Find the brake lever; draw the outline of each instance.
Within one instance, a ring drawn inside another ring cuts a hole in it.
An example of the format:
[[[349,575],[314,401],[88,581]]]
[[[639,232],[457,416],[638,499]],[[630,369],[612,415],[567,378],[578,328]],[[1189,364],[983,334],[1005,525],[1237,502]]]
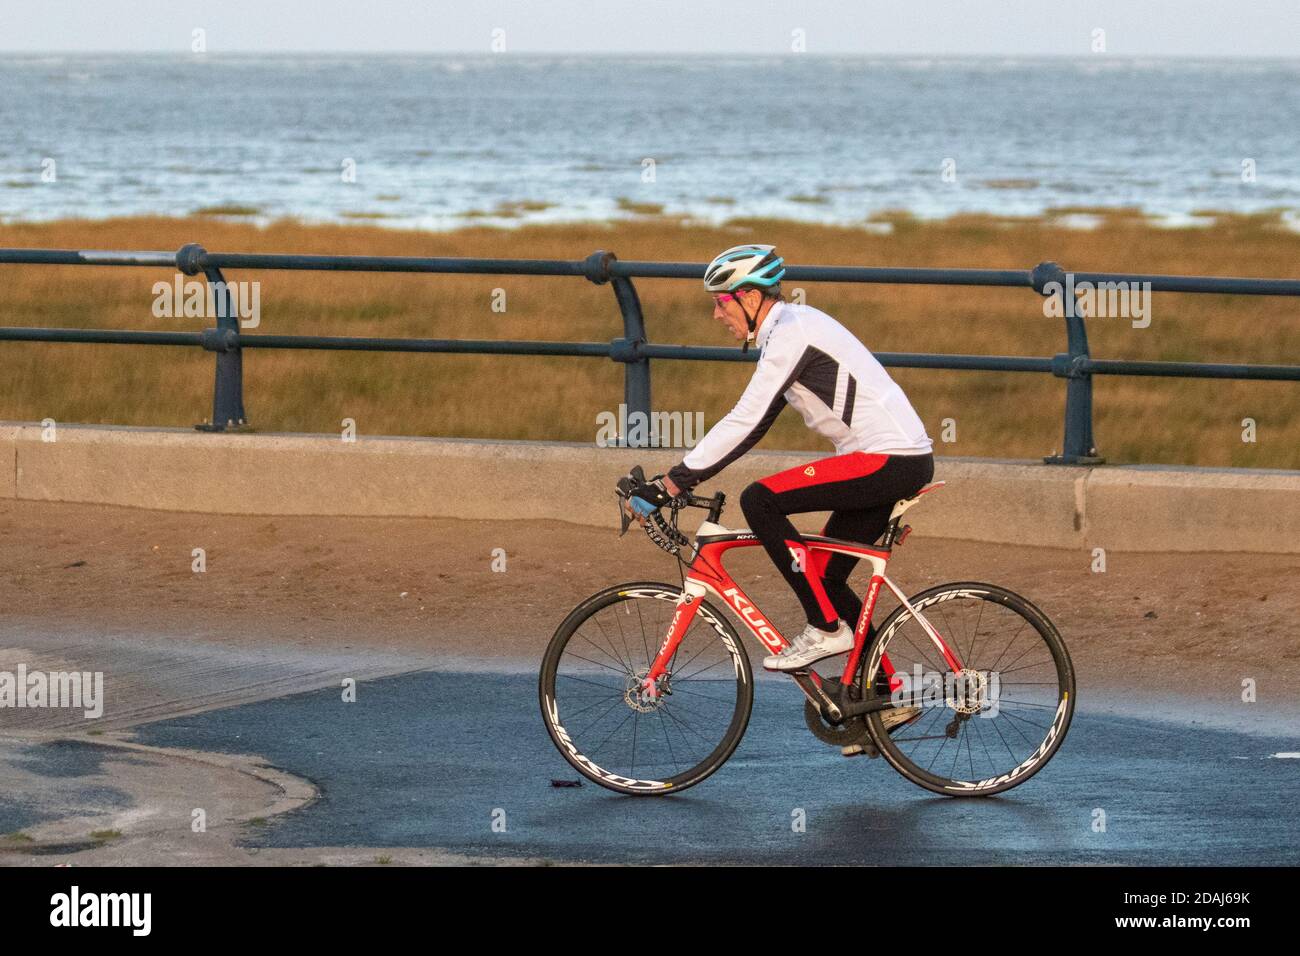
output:
[[[630,526],[633,516],[630,509],[630,495],[633,488],[644,482],[644,471],[640,465],[633,467],[628,475],[618,480],[616,488],[616,493],[619,499],[620,520],[621,524],[619,537],[624,536]]]
[[[619,510],[621,525],[619,533],[620,538],[625,535],[631,523],[632,519],[629,513],[628,499],[619,493]]]

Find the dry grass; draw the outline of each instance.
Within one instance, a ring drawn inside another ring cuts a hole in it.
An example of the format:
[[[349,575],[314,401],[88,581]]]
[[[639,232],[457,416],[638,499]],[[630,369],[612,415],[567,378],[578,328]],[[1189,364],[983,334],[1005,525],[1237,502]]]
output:
[[[466,230],[443,234],[400,232],[364,225],[314,227],[284,221],[261,229],[216,218],[127,220],[0,226],[0,247],[172,249],[197,240],[213,251],[580,258],[601,247],[625,259],[703,261],[725,246],[748,240],[775,241],[792,263],[1022,268],[1050,258],[1076,270],[1295,277],[1300,235],[1279,228],[1274,217],[1226,217],[1209,229],[1160,230],[1129,214],[1114,213],[1095,231],[1067,230],[1044,221],[962,217],[930,224],[895,215],[893,235],[796,223],[741,221],[713,229],[653,217],[626,223]],[[245,355],[246,406],[258,430],[330,432],[349,416],[363,433],[594,441],[597,412],[616,409],[622,395],[622,369],[608,360],[460,355],[409,355],[257,350]],[[260,332],[607,341],[622,333],[612,291],[575,278],[241,272],[228,279],[262,281]],[[1300,468],[1300,388],[1296,384],[1099,377],[1095,397],[1097,442],[1107,460]],[[213,358],[194,349],[3,342],[0,419],[150,425],[192,425],[210,413]],[[1063,322],[1043,317],[1037,297],[1027,290],[808,285],[808,301],[845,322],[872,350],[1047,355],[1064,350]],[[1127,319],[1095,319],[1089,333],[1096,357],[1292,364],[1300,353],[1300,315],[1286,297],[1157,295],[1151,327],[1134,330]],[[1045,375],[895,370],[936,440],[945,417],[957,420],[957,442],[937,445],[942,454],[1032,458],[1060,448],[1064,383]],[[203,321],[150,316],[153,283],[170,275],[151,269],[0,266],[7,325],[139,329],[198,329]],[[657,409],[704,412],[710,424],[729,409],[750,376],[749,365],[658,362],[652,375]],[[638,281],[652,341],[721,344],[704,295],[692,281]],[[823,444],[788,410],[765,440],[765,447],[821,449]],[[1258,443],[1242,443],[1240,422],[1248,416],[1258,421]],[[494,288],[507,290],[507,312],[492,312]]]

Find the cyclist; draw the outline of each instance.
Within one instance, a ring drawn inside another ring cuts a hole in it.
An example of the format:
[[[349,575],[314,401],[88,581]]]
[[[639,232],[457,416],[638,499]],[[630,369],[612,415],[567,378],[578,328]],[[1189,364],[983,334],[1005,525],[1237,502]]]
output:
[[[739,500],[749,526],[798,597],[808,620],[805,628],[782,653],[764,658],[764,668],[781,671],[800,670],[819,660],[851,650],[862,601],[846,585],[857,559],[847,555],[811,556],[788,515],[809,512],[832,512],[821,534],[870,545],[885,531],[894,503],[915,493],[933,478],[932,443],[908,399],[868,349],[844,326],[818,309],[786,302],[779,286],[785,266],[772,245],[745,244],[723,251],[707,267],[703,283],[714,299],[714,317],[748,348],[752,342],[760,351],[756,371],[736,405],[666,474],[641,484],[631,492],[631,506],[643,517],[721,471],[756,444],[788,403],[801,414],[807,426],[834,443],[836,454],[763,478],[745,488]]]

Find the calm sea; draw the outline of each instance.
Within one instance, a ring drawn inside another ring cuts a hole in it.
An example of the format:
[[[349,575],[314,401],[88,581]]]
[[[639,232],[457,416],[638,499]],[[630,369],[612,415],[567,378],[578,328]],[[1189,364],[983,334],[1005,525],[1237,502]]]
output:
[[[476,222],[502,224],[630,217],[660,211],[709,221],[759,216],[860,224],[889,209],[935,218],[965,211],[1031,215],[1065,207],[1136,207],[1175,224],[1200,210],[1300,210],[1300,61],[1065,60],[824,58],[793,55],[775,58],[634,58],[490,56],[3,56],[0,64],[0,217],[7,221],[224,210],[263,220],[281,217],[440,229]]]

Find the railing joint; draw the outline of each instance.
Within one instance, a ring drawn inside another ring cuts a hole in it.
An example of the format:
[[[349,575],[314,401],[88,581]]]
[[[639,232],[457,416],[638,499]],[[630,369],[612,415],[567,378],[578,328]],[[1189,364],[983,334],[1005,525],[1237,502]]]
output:
[[[202,245],[195,243],[190,243],[181,247],[176,254],[176,268],[185,275],[193,276],[204,270],[203,260],[208,253]]]
[[[1066,277],[1066,271],[1060,265],[1053,261],[1044,261],[1035,266],[1030,275],[1032,287],[1041,295],[1051,295],[1064,288]],[[1045,291],[1047,286],[1056,283],[1057,290]]]
[[[614,253],[601,250],[594,252],[583,261],[583,271],[586,278],[596,285],[602,285],[608,283],[612,278],[610,267],[617,257]]]
[[[610,357],[613,361],[625,363],[633,363],[641,361],[644,357],[641,349],[646,343],[645,339],[641,338],[630,339],[625,337],[621,337],[612,340],[610,344]]]
[[[238,331],[232,329],[208,328],[201,331],[200,336],[200,344],[202,348],[208,351],[223,353],[229,352],[239,349],[240,345]]]
[[[1065,353],[1059,353],[1051,357],[1051,374],[1056,377],[1070,379],[1082,379],[1089,378],[1092,373],[1092,363],[1089,355],[1073,355]]]

